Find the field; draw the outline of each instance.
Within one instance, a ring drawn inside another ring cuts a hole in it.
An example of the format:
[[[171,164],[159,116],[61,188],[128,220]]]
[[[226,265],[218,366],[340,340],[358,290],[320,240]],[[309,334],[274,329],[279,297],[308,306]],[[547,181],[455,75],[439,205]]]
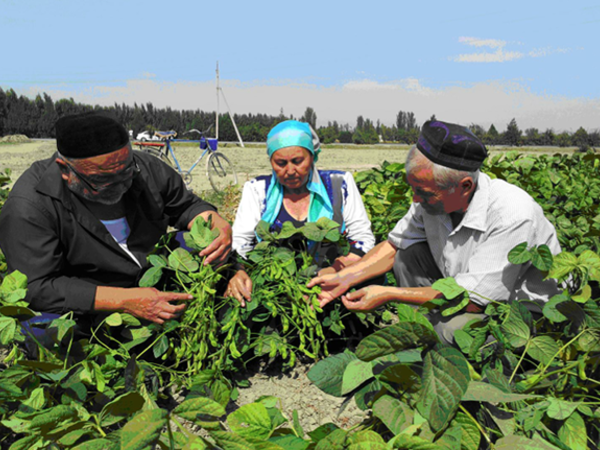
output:
[[[407,152],[410,147],[406,145],[387,145],[361,146],[337,144],[323,146],[317,165],[319,169],[329,169],[344,170],[354,172],[379,166],[383,161],[394,162],[403,162]],[[0,169],[11,168],[14,180],[35,161],[50,157],[56,150],[55,140],[44,140],[20,144],[0,144]],[[247,144],[244,149],[235,144],[230,143],[220,146],[219,150],[234,164],[240,184],[257,176],[267,174],[271,171],[264,144]],[[200,153],[198,148],[189,144],[176,143],[174,147],[176,155],[182,166],[188,169]],[[205,159],[194,169],[191,187],[195,192],[202,192],[211,188],[206,175]],[[573,148],[521,148],[517,150],[539,154],[546,153],[571,153]],[[493,153],[504,152],[512,149],[503,147],[490,148]]]
[[[26,398],[25,406],[2,425],[27,435],[16,449],[28,444],[58,441],[68,449],[84,436],[95,437],[95,446],[77,445],[77,449],[115,448],[105,433],[130,448],[148,448],[136,444],[135,432],[153,424],[146,442],[159,442],[160,448],[287,449],[381,449],[385,448],[474,450],[486,448],[548,448],[597,449],[600,426],[600,399],[594,393],[600,378],[600,308],[598,304],[600,213],[596,200],[600,194],[600,158],[594,154],[566,156],[572,149],[519,149],[520,154],[495,148],[483,170],[526,189],[538,202],[557,229],[564,252],[554,260],[545,246],[528,248],[525,242],[509,254],[510,263],[519,264],[531,260],[537,268],[568,284],[564,293],[553,298],[534,321],[524,303],[490,305],[485,312],[490,318],[455,335],[458,348],[440,347],[427,319],[405,304],[375,315],[385,326],[380,331],[357,334],[351,326],[338,340],[351,350],[323,359],[312,330],[325,327],[328,339],[340,317],[335,307],[317,318],[311,307],[295,319],[309,325],[286,330],[285,296],[290,291],[308,309],[302,293],[315,296],[315,291],[306,291],[298,269],[282,275],[282,266],[289,267],[289,254],[273,247],[250,268],[263,283],[262,298],[253,297],[255,312],[206,294],[217,285],[192,283],[183,257],[151,260],[154,280],[141,286],[159,286],[164,266],[178,274],[164,290],[193,289],[206,299],[198,319],[219,337],[211,343],[203,331],[192,342],[202,341],[206,349],[199,359],[203,366],[187,394],[167,384],[168,391],[150,394],[151,383],[133,380],[131,367],[168,379],[171,368],[152,361],[171,361],[183,337],[166,330],[146,327],[116,313],[107,318],[102,332],[136,336],[149,343],[147,360],[129,354],[127,345],[102,349],[96,343],[78,369],[65,370],[68,360],[24,361],[11,366],[17,347],[6,346],[8,367],[0,378],[0,386],[14,398]],[[318,167],[362,172],[355,176],[377,236],[383,239],[410,202],[401,164],[384,164],[404,161],[407,147],[377,146],[370,147],[336,146],[323,149]],[[0,343],[17,342],[16,320],[27,313],[21,280],[14,278],[0,288]],[[52,155],[53,141],[24,144],[0,146],[0,168],[12,167],[15,180],[32,161]],[[241,182],[270,170],[262,145],[244,149],[227,145],[222,150],[235,164]],[[449,278],[434,286],[449,300],[437,304],[451,315],[468,303],[468,293]],[[191,188],[233,210],[236,198],[211,194],[203,172],[198,169]],[[236,362],[249,363],[235,372],[236,395],[210,370],[227,370]],[[219,446],[204,446],[186,430],[201,431]],[[227,415],[227,426],[238,435],[223,435],[215,419]],[[63,340],[69,341],[69,319],[55,325]],[[183,146],[177,149],[185,166],[193,157],[194,150]],[[296,339],[309,329],[310,354]],[[266,323],[252,338],[245,331],[245,325]],[[188,365],[203,350],[188,347]],[[167,425],[169,419],[186,426],[173,433]],[[26,375],[44,387],[14,381]],[[289,351],[298,353],[301,364],[293,364]],[[361,325],[352,315],[345,324]],[[218,317],[214,325],[199,318]],[[277,290],[292,282],[291,291]],[[121,428],[116,422],[132,419]],[[285,372],[286,358],[293,369]],[[56,346],[57,357],[65,347]],[[206,236],[197,231],[198,242]],[[133,382],[138,391],[126,387]],[[280,427],[288,419],[288,428]]]

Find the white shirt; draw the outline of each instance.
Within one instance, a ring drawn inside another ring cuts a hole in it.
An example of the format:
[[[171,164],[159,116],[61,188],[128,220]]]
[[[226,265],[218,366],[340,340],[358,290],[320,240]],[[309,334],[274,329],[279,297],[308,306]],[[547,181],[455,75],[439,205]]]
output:
[[[429,245],[432,255],[444,277],[454,277],[458,284],[471,292],[471,299],[481,305],[489,303],[485,297],[494,300],[528,299],[546,301],[559,292],[554,280],[543,280],[543,275],[531,263],[512,265],[507,258],[509,251],[521,242],[527,242],[529,246],[547,244],[554,256],[561,251],[554,227],[545,217],[542,209],[531,196],[521,189],[502,180],[493,179],[481,172],[475,192],[461,223],[454,230],[449,214],[433,215],[426,212],[420,204],[413,203],[408,211],[388,236],[388,241],[397,248],[405,249],[415,243],[426,241]]]
[[[253,248],[255,240],[255,229],[265,211],[266,185],[265,180],[253,179],[244,184],[242,195],[237,211],[235,220],[232,229],[233,236],[232,249],[245,258],[248,251]],[[346,190],[342,207],[342,213],[347,232],[347,240],[356,241],[355,247],[367,253],[375,245],[375,239],[371,229],[371,224],[355,182],[351,173],[345,172],[343,176],[343,186]]]

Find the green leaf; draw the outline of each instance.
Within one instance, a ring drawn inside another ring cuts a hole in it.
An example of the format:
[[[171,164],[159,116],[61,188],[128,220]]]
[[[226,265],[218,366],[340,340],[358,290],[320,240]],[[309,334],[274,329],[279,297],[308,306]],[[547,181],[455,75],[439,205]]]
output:
[[[115,327],[120,326],[124,323],[119,312],[115,312],[107,317],[105,320],[106,324],[112,327]]]
[[[437,334],[430,328],[415,322],[401,322],[373,333],[362,340],[359,344],[356,351],[356,356],[360,359],[366,361],[370,361],[376,358],[410,348],[414,348],[432,344],[439,341]]]
[[[373,405],[373,415],[381,420],[394,435],[397,435],[410,426],[413,422],[414,413],[410,407],[399,400],[388,395],[384,395],[375,401]]]
[[[51,429],[55,428],[63,422],[67,421],[77,416],[77,410],[71,406],[63,405],[58,405],[42,412],[34,417],[30,426],[31,430],[41,430],[41,434],[45,434]]]
[[[552,268],[553,262],[553,256],[548,246],[543,244],[536,248],[531,251],[532,257],[532,264],[539,270],[544,272],[548,272]]]
[[[371,430],[364,430],[353,434],[348,438],[348,450],[387,450],[388,448],[385,442],[381,436],[375,432]]]
[[[566,316],[556,309],[556,306],[559,304],[570,301],[569,296],[564,294],[554,295],[548,302],[546,302],[543,308],[543,313],[545,317],[554,323],[559,323],[563,322],[567,320]]]
[[[279,239],[288,239],[294,235],[300,233],[300,229],[295,227],[293,223],[291,222],[284,222],[280,231],[277,235],[278,240]]]
[[[364,383],[366,381],[374,377],[371,363],[359,360],[350,361],[343,374],[342,389],[341,395],[345,395],[354,390]]]
[[[329,230],[324,230],[318,227],[316,223],[312,222],[308,222],[302,227],[300,229],[303,235],[308,239],[313,241],[318,242],[322,241],[325,237],[328,231]]]
[[[470,379],[468,363],[464,356],[455,348],[438,346],[426,354],[423,369],[423,383],[421,391],[421,397],[417,405],[418,410],[428,421],[431,428],[436,432],[444,428],[451,419],[468,387]]]
[[[553,278],[562,281],[566,276],[577,268],[578,264],[578,260],[576,256],[571,253],[564,251],[554,257],[553,263],[548,275],[549,278]]]
[[[559,346],[557,342],[549,336],[537,336],[532,339],[527,350],[528,355],[535,360],[540,362],[545,365],[550,363],[559,351]]]
[[[530,328],[524,321],[517,303],[512,303],[511,305],[509,314],[501,326],[501,330],[504,334],[511,346],[516,349],[525,346],[530,337]]]
[[[315,450],[343,450],[345,441],[348,433],[346,430],[340,429],[336,429],[331,433],[317,443]]]
[[[67,333],[75,328],[76,324],[75,320],[64,318],[66,317],[61,317],[57,319],[54,319],[48,327],[49,328],[57,328],[57,339],[60,343]]]
[[[156,342],[152,348],[154,357],[158,358],[161,356],[168,350],[169,346],[169,340],[166,335],[163,334]]]
[[[121,450],[144,450],[152,448],[156,445],[160,437],[161,430],[167,425],[168,411],[161,409],[154,409],[139,413],[121,429]]]
[[[111,449],[115,447],[115,444],[105,439],[92,439],[94,440],[89,440],[79,445],[74,448],[81,450],[98,450]],[[93,430],[79,429],[80,430],[75,430],[64,435],[58,442],[64,446],[70,448],[82,437],[88,435],[93,434]]]
[[[435,443],[440,447],[445,450],[461,450],[462,433],[462,429],[459,427],[448,427],[439,439],[437,439]]]
[[[0,315],[11,317],[18,319],[19,321],[23,321],[29,319],[38,315],[37,313],[29,308],[21,306],[7,305],[9,306],[0,306]]]
[[[577,293],[571,296],[571,299],[579,303],[585,303],[591,298],[592,294],[592,290],[589,284],[585,284]]]
[[[198,397],[184,401],[173,410],[173,413],[202,427],[207,428],[219,428],[219,418],[225,415],[225,410],[222,405],[211,399],[204,397]]]
[[[484,382],[470,380],[468,388],[462,398],[463,401],[470,401],[496,403],[505,403],[536,398],[540,396],[529,394],[508,393],[503,391],[491,384]]]
[[[134,392],[129,392],[116,398],[104,406],[100,415],[102,426],[109,426],[139,411],[144,406],[144,399],[141,394]]]
[[[418,310],[413,307],[403,303],[395,303],[396,313],[399,322],[415,322],[425,326],[433,331],[434,329],[431,323],[424,314],[420,313]]]
[[[177,248],[168,256],[169,266],[174,270],[179,270],[185,272],[194,272],[198,270],[199,264],[193,257],[189,252],[182,248]]]
[[[27,290],[27,277],[22,273],[18,271],[14,271],[9,274],[5,276],[0,286],[0,293],[5,294],[9,294],[15,291],[20,290]]]
[[[261,220],[258,224],[255,229],[256,234],[258,238],[264,241],[273,242],[276,240],[275,236],[269,231],[270,225],[268,222]]]
[[[345,369],[352,361],[356,360],[356,356],[349,352],[344,352],[327,358],[316,363],[309,371],[307,375],[310,380],[320,389],[324,392],[337,397],[342,397],[342,386]]]
[[[152,287],[156,285],[160,280],[162,276],[163,272],[163,268],[161,267],[153,266],[146,271],[138,283],[140,287]]]
[[[444,305],[441,309],[441,314],[443,317],[447,317],[457,313],[464,309],[469,303],[470,299],[469,295],[466,292],[461,298],[459,297],[453,300],[448,304]]]
[[[451,426],[460,426],[462,431],[461,446],[463,450],[478,450],[481,438],[481,434],[477,426],[470,417],[461,411],[459,411],[451,423]]]
[[[531,260],[532,256],[531,252],[527,248],[529,243],[523,242],[511,249],[508,255],[508,259],[511,264],[517,265],[525,263]]]
[[[211,429],[210,434],[216,441],[220,449],[227,450],[255,450],[254,446],[240,436],[239,436],[231,432],[212,430]]]
[[[292,434],[286,434],[288,435],[273,436],[267,441],[258,442],[254,441],[252,442],[256,450],[306,450],[310,446],[310,442],[300,438]]]
[[[244,405],[237,410],[228,415],[227,422],[232,431],[243,438],[251,437],[261,439],[268,439],[274,429],[271,419],[265,406],[259,403],[252,403]]]
[[[538,440],[533,440],[523,436],[511,435],[502,438],[495,443],[495,450],[559,450],[558,448],[549,443]]]
[[[440,446],[424,439],[416,436],[410,436],[406,434],[400,434],[393,439],[393,447],[391,447],[395,449],[410,450],[442,450]]]
[[[580,403],[566,401],[558,398],[548,397],[549,405],[546,411],[547,416],[553,419],[560,420],[564,420],[571,416],[577,409]]]
[[[153,266],[159,268],[163,268],[168,267],[168,264],[165,256],[161,255],[149,255],[148,258],[148,262]]]
[[[190,231],[183,234],[184,240],[188,247],[194,250],[201,251],[210,245],[219,233],[218,229],[210,229],[209,223],[205,221],[203,217],[197,217],[194,221],[190,230]]]
[[[459,296],[459,295],[467,293],[466,289],[462,287],[457,284],[454,278],[450,277],[441,279],[434,282],[431,287],[436,290],[440,291],[444,296],[447,300],[451,300]]]
[[[582,417],[578,412],[573,412],[560,428],[558,434],[560,441],[573,450],[588,450],[587,441],[587,432],[584,419]]]
[[[4,317],[0,316],[0,345],[7,345],[13,342],[17,328],[17,320],[13,318],[9,317]]]

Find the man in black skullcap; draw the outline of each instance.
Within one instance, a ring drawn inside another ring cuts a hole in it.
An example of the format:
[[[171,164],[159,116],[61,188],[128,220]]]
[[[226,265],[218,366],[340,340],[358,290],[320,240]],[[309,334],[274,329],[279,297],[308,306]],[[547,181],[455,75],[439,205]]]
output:
[[[0,214],[0,246],[6,257],[9,270],[19,270],[28,277],[28,300],[34,310],[58,314],[72,311],[85,317],[100,311],[122,311],[158,324],[177,317],[186,307],[179,301],[192,299],[189,295],[136,287],[140,277],[147,267],[146,258],[169,226],[182,230],[190,229],[196,217],[211,218],[213,226],[220,234],[211,245],[200,253],[208,263],[221,263],[228,257],[231,244],[231,229],[228,223],[218,215],[215,208],[189,191],[178,174],[158,159],[150,155],[132,151],[127,131],[113,118],[97,113],[88,113],[60,118],[55,125],[58,153],[49,159],[34,163],[16,182]]]
[[[490,300],[530,299],[544,301],[558,292],[553,280],[543,280],[542,274],[530,264],[513,265],[508,262],[508,252],[523,241],[531,245],[548,245],[553,254],[560,253],[560,248],[554,227],[544,216],[542,209],[525,191],[504,181],[491,178],[478,170],[488,153],[484,145],[467,127],[439,121],[429,121],[424,124],[416,146],[409,151],[406,163],[407,180],[413,191],[413,203],[405,216],[398,223],[385,241],[366,254],[358,263],[336,274],[314,278],[308,286],[319,284],[323,289],[321,296],[322,306],[341,295],[346,308],[356,311],[369,311],[391,300],[417,305],[443,296],[430,285],[439,278],[454,277],[459,285],[472,292],[465,314],[443,319],[439,313],[428,316],[441,338],[448,343],[453,343],[453,333],[473,318],[482,317],[481,312]],[[372,285],[344,295],[348,289],[393,269],[399,287]]]

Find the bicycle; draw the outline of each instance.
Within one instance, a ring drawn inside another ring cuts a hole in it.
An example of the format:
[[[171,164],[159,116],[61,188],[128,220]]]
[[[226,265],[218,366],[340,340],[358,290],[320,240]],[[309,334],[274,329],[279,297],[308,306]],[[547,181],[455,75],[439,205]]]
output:
[[[194,129],[190,130],[183,134],[198,133],[200,136],[198,141],[181,141],[184,142],[198,142],[200,150],[203,150],[201,154],[197,159],[187,170],[183,169],[171,145],[172,139],[169,138],[162,142],[138,142],[137,144],[140,150],[146,153],[152,154],[171,166],[180,174],[187,186],[189,186],[193,178],[191,173],[204,157],[208,153],[206,173],[212,187],[216,192],[220,192],[227,186],[237,184],[237,176],[234,168],[232,164],[226,156],[217,150],[218,140],[206,138],[205,135],[212,127],[212,126],[204,132]]]

